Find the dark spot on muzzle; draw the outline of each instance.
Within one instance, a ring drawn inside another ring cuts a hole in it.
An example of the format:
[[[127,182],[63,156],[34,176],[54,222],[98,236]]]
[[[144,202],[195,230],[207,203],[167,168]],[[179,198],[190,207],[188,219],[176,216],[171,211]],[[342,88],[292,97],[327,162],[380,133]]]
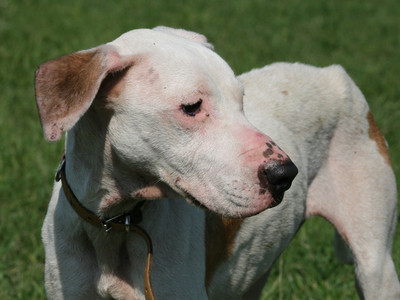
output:
[[[268,190],[271,194],[274,199],[274,203],[270,206],[273,207],[277,205],[282,201],[285,191],[289,189],[294,179],[298,173],[298,170],[294,163],[290,160],[283,161],[273,161],[266,164],[261,165],[258,170],[258,176],[260,183],[260,194],[265,194]]]
[[[263,152],[263,156],[266,158],[269,158],[273,153],[274,155],[274,150],[273,152],[272,148],[269,148]]]

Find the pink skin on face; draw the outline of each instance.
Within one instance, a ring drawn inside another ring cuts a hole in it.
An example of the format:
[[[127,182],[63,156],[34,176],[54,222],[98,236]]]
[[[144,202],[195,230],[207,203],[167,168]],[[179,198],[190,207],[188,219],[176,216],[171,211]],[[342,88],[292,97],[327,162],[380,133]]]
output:
[[[263,163],[267,163],[270,161],[285,161],[289,159],[286,153],[269,137],[254,129],[244,129],[238,134],[239,140],[241,136],[242,137],[244,149],[240,156],[246,156],[246,164],[254,161],[259,164]],[[262,160],[262,162],[259,161]]]
[[[244,148],[240,155],[239,154],[240,161],[244,166],[254,170],[252,174],[258,178],[253,180],[257,182],[257,196],[254,190],[251,191],[254,195],[252,204],[253,208],[248,214],[252,214],[260,212],[271,206],[273,202],[277,200],[271,193],[270,184],[266,178],[265,173],[269,165],[274,164],[282,164],[290,161],[290,159],[286,153],[269,137],[254,129],[250,128],[245,128],[237,135],[242,137],[244,142],[243,141]]]

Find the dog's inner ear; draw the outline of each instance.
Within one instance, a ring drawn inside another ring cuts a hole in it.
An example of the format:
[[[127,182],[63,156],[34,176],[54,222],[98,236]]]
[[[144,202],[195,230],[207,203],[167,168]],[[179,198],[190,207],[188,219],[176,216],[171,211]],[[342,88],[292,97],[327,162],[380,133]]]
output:
[[[97,96],[95,97],[102,100],[106,100],[108,99],[110,100],[119,98],[120,95],[125,86],[125,82],[123,79],[126,75],[129,69],[130,68],[124,68],[124,69],[108,74],[104,80],[103,81],[100,87]]]

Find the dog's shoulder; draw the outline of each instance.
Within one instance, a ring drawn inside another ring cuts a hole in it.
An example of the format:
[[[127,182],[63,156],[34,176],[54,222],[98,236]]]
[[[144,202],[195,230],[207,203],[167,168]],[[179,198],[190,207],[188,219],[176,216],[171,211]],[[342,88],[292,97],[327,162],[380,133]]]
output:
[[[245,94],[253,97],[271,101],[282,102],[286,102],[285,105],[297,105],[294,101],[301,102],[301,104],[324,102],[337,99],[345,99],[350,100],[354,83],[341,65],[334,65],[322,68],[299,63],[283,63],[281,62],[268,65],[262,68],[252,70],[237,77],[245,87]],[[290,99],[290,104],[286,101]]]
[[[322,121],[326,124],[335,123],[344,115],[351,114],[352,118],[365,117],[368,111],[368,107],[363,96],[351,78],[341,66],[335,65],[323,68],[297,63],[276,63],[260,69],[255,69],[238,77],[244,86],[245,90],[244,106],[246,115],[251,119],[272,117],[281,121],[291,127],[291,124],[300,130],[307,130],[307,127],[314,127]]]

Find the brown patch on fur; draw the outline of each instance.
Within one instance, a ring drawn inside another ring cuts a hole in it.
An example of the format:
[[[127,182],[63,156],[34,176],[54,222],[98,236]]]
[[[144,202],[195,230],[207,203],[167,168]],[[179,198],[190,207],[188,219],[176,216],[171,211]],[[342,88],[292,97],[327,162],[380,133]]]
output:
[[[375,141],[378,148],[378,150],[383,157],[386,163],[390,166],[391,166],[391,161],[386,144],[385,140],[374,119],[371,112],[369,111],[367,115],[367,119],[369,124],[369,129],[368,131],[370,139]]]
[[[52,140],[56,139],[63,129],[69,125],[68,117],[72,115],[79,115],[82,108],[85,102],[93,100],[94,94],[98,90],[93,88],[97,81],[103,67],[103,56],[101,52],[97,51],[89,51],[75,53],[53,60],[41,65],[36,74],[36,93],[37,103],[42,124],[45,130],[49,134],[48,139]]]
[[[69,130],[89,108],[96,95],[103,80],[109,73],[120,71],[133,65],[134,61],[131,57],[125,58],[121,58],[113,47],[104,45],[91,50],[81,51],[52,60],[41,65],[36,73],[36,79],[35,84],[37,105],[41,121],[45,136],[48,140],[54,141],[61,138],[63,130]]]
[[[244,219],[231,219],[223,217],[211,212],[206,212],[206,231],[205,235],[206,249],[206,276],[205,281],[206,287],[208,287],[217,268],[220,264],[231,256],[233,251],[236,235],[240,229]]]

